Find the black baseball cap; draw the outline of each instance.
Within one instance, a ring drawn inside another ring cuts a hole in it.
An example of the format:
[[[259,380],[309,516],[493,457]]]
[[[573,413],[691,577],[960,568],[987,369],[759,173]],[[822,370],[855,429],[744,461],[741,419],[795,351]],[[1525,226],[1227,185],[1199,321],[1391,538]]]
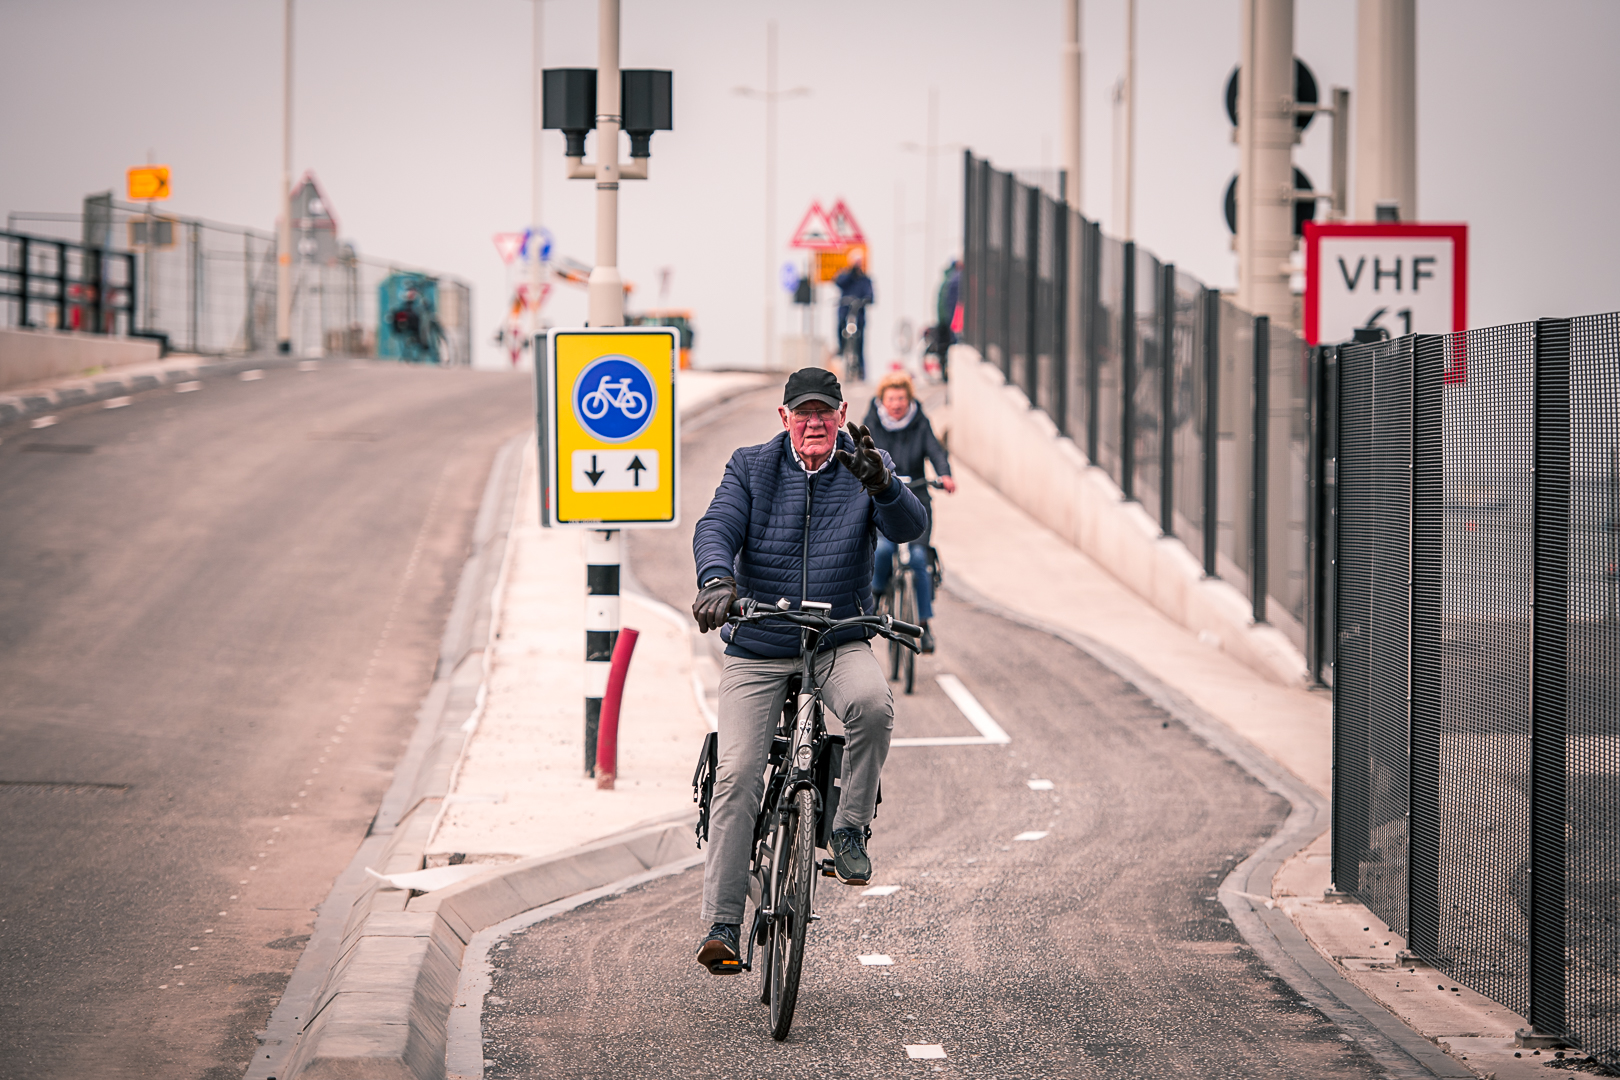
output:
[[[835,409],[843,403],[840,385],[836,376],[828,369],[817,367],[805,367],[791,374],[786,382],[783,403],[791,411],[810,399],[820,401]]]

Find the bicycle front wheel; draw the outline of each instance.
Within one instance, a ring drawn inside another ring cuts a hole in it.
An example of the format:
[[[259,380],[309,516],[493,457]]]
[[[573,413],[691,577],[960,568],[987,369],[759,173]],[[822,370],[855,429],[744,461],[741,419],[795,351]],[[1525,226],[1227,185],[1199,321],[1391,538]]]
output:
[[[880,599],[879,613],[899,618],[896,600],[900,585],[897,574],[891,580],[888,588]],[[901,663],[900,654],[905,650],[891,638],[888,642],[888,678],[891,682],[897,680],[899,676]]]
[[[914,573],[908,569],[902,577],[903,584],[900,600],[900,611],[896,617],[902,621],[915,625],[919,623]],[[901,655],[899,659],[902,670],[904,694],[911,695],[914,689],[916,655],[913,650],[894,643]]]
[[[810,922],[815,867],[816,812],[814,792],[802,788],[794,795],[790,820],[778,826],[788,832],[780,849],[784,855],[774,876],[773,923],[769,963],[771,1034],[778,1041],[785,1039],[791,1027],[799,985],[806,933]]]

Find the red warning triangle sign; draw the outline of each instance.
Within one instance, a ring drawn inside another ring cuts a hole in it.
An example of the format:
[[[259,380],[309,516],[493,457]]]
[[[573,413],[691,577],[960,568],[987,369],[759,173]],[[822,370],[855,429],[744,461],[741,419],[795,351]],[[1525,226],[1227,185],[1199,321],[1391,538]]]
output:
[[[867,242],[863,232],[845,202],[840,198],[826,216],[835,238],[841,246],[863,244]]]
[[[843,245],[818,201],[813,201],[789,242],[792,248],[815,250],[836,250]]]
[[[525,234],[521,232],[515,233],[498,233],[493,235],[493,240],[498,252],[504,263],[510,264],[523,246]]]

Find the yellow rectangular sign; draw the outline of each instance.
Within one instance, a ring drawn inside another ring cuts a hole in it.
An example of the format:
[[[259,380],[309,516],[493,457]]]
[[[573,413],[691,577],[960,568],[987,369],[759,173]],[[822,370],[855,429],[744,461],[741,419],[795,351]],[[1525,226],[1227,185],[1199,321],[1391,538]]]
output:
[[[542,511],[551,526],[585,528],[668,527],[678,523],[679,438],[675,375],[678,365],[679,331],[665,326],[552,330],[547,334],[544,369],[537,373],[537,386],[543,390],[539,417],[549,499]]]
[[[170,197],[170,168],[166,166],[153,165],[149,166],[132,167],[127,172],[127,194],[130,201],[147,201],[167,199]]]

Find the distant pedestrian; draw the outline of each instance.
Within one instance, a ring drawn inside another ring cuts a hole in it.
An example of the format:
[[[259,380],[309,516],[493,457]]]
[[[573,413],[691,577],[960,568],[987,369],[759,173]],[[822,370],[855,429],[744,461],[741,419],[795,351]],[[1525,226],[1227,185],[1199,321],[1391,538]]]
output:
[[[876,301],[872,280],[865,271],[861,251],[856,251],[851,254],[848,266],[835,277],[834,283],[841,292],[837,310],[837,328],[840,355],[851,357],[849,368],[845,373],[846,380],[864,381],[865,362],[864,351],[864,335],[867,307]],[[846,353],[846,342],[850,348]],[[851,323],[854,329],[850,334]]]
[[[930,350],[938,359],[942,377],[948,381],[948,350],[955,341],[960,290],[960,259],[953,258],[945,269],[936,299],[936,321],[930,339]]]

